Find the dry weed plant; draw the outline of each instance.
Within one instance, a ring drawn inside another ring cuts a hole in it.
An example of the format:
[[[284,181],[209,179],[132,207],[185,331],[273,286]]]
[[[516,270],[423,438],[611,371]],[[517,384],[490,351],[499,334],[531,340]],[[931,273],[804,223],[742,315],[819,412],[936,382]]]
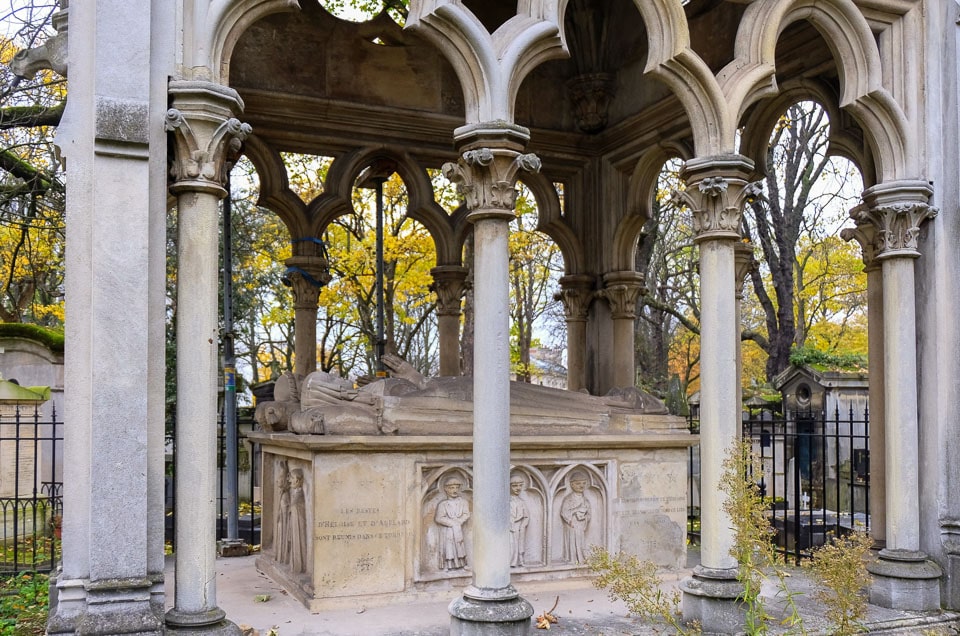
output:
[[[748,441],[738,441],[730,447],[724,460],[720,488],[727,496],[723,508],[730,518],[734,532],[734,542],[730,552],[738,564],[738,580],[745,587],[741,597],[745,611],[745,629],[747,634],[768,634],[771,617],[767,611],[761,596],[762,581],[771,574],[776,578],[778,593],[785,599],[787,613],[780,623],[795,633],[806,634],[796,603],[796,593],[789,590],[786,581],[788,576],[783,561],[776,552],[773,542],[774,531],[767,513],[767,503],[764,499],[758,485],[750,476],[763,474],[761,462]]]
[[[630,613],[642,619],[665,623],[680,636],[693,636],[701,632],[697,625],[685,625],[680,612],[680,591],[665,592],[661,589],[663,581],[658,574],[658,566],[653,562],[640,560],[637,556],[620,553],[614,556],[608,551],[598,546],[594,546],[587,562],[592,571],[598,575],[592,584],[599,589],[606,589],[611,599],[619,599],[625,603]]]
[[[723,509],[729,516],[735,533],[731,554],[738,562],[738,579],[744,588],[741,598],[745,612],[745,634],[769,634],[771,619],[761,595],[763,580],[773,577],[780,597],[785,600],[785,613],[779,624],[790,634],[808,634],[796,603],[798,593],[790,590],[787,584],[789,573],[773,542],[774,532],[758,485],[750,476],[762,474],[762,467],[749,442],[741,441],[731,446],[724,462],[720,488],[727,496]],[[814,595],[833,628],[831,633],[843,636],[862,632],[866,608],[864,590],[869,583],[866,561],[872,542],[865,533],[855,532],[852,536],[834,540],[815,551],[810,567],[822,587]],[[623,601],[632,615],[664,624],[681,636],[701,634],[700,626],[685,623],[680,612],[680,591],[664,592],[656,563],[621,553],[615,555],[595,545],[587,564],[597,576],[593,586],[608,591],[610,598]]]
[[[866,617],[867,603],[865,588],[868,581],[867,560],[873,543],[871,538],[862,532],[855,532],[850,535],[834,539],[815,551],[812,561],[809,565],[821,586],[815,594],[815,598],[825,607],[825,616],[835,628],[837,636],[847,636],[867,631],[862,622]]]

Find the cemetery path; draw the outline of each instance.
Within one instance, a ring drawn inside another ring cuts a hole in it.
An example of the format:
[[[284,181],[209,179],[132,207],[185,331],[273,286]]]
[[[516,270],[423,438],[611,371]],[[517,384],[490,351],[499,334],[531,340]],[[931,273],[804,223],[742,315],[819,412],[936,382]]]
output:
[[[255,567],[255,555],[244,557],[218,558],[217,603],[236,624],[249,629],[248,636],[267,636],[273,628],[275,636],[447,636],[449,632],[448,602],[456,595],[452,592],[443,600],[406,603],[384,607],[354,607],[313,614]],[[629,616],[622,602],[609,600],[606,593],[582,580],[539,584],[517,584],[519,591],[535,608],[535,617],[547,611],[559,600],[553,615],[559,620],[547,630],[530,629],[530,633],[557,636],[640,636],[648,634],[670,634],[668,627],[647,625]],[[867,622],[871,634],[922,634],[926,636],[955,636],[960,633],[960,614],[943,613],[928,615],[891,610],[870,605]],[[789,583],[810,634],[827,633],[822,609],[813,597],[814,587],[802,569],[792,571]],[[776,623],[785,605],[778,596],[774,584],[764,587],[768,610]],[[685,569],[665,573],[664,586],[673,589],[690,573]],[[168,586],[173,580],[173,561],[170,557],[167,566]],[[783,634],[788,630],[774,627],[771,634]],[[168,605],[173,603],[173,592],[168,594]],[[691,550],[691,562],[699,556]]]

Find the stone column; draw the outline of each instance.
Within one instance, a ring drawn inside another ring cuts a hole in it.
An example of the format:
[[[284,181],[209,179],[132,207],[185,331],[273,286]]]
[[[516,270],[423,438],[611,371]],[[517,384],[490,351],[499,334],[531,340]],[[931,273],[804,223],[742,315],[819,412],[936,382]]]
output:
[[[856,228],[843,229],[840,236],[846,240],[856,240],[860,246],[867,276],[868,315],[869,389],[869,461],[870,465],[869,496],[870,532],[876,544],[884,546],[886,538],[886,495],[884,389],[884,372],[883,283],[880,263],[877,259],[877,234],[875,226],[868,222],[859,222],[866,209],[862,206],[858,206],[849,212],[852,219],[857,222]]]
[[[216,445],[218,355],[218,200],[225,195],[225,156],[231,145],[246,137],[251,128],[232,116],[243,109],[241,100],[234,90],[207,81],[171,81],[169,87],[173,107],[167,113],[166,124],[176,144],[171,191],[177,198],[178,232],[177,321],[177,396],[175,441],[176,501],[175,606],[165,615],[169,632],[240,634],[238,628],[227,620],[216,602]]]
[[[461,299],[466,288],[467,268],[459,266],[447,265],[434,267],[431,271],[433,282],[430,288],[437,296],[438,330],[439,340],[440,376],[460,376],[460,355],[459,332],[461,312]]]
[[[637,300],[644,291],[644,275],[634,271],[607,272],[603,277],[604,288],[598,292],[598,296],[607,300],[610,306],[613,323],[613,386],[617,388],[634,387],[636,383],[634,324]]]
[[[15,72],[27,76],[48,68],[70,76],[71,94],[56,141],[67,162],[65,285],[69,303],[66,322],[65,381],[64,451],[62,568],[52,589],[47,634],[163,634],[162,478],[164,337],[163,332],[165,198],[166,168],[164,156],[163,109],[154,101],[158,59],[151,44],[150,2],[107,0],[96,3],[63,3],[52,21],[59,34],[38,48],[22,51],[12,65]],[[125,72],[117,73],[105,60],[111,51],[124,51]],[[68,13],[70,26],[76,37],[67,37]]]
[[[331,279],[327,259],[317,255],[295,255],[285,261],[287,269],[282,282],[291,288],[294,296],[295,319],[294,330],[294,374],[303,377],[317,369],[317,349],[316,326],[319,296],[322,289]]]
[[[452,634],[522,634],[527,632],[534,608],[520,597],[510,581],[509,533],[510,399],[508,245],[509,223],[514,217],[517,175],[520,170],[539,171],[540,161],[534,154],[521,154],[530,134],[526,129],[502,122],[493,122],[463,129],[457,139],[462,154],[459,162],[444,164],[445,177],[458,185],[474,224],[475,252],[474,290],[476,306],[484,309],[475,316],[475,350],[474,373],[473,494],[473,583],[450,606]]]
[[[572,274],[561,277],[559,281],[562,290],[555,295],[555,300],[559,300],[563,303],[567,332],[567,390],[578,391],[586,387],[585,371],[586,353],[586,329],[590,303],[593,296],[594,277],[581,274]]]
[[[919,257],[918,240],[921,225],[937,213],[927,202],[933,190],[925,181],[897,181],[875,185],[864,192],[865,208],[858,213],[858,223],[873,225],[877,234],[876,257],[881,266],[883,294],[884,417],[888,425],[885,431],[886,504],[886,547],[880,551],[878,560],[869,566],[873,579],[870,591],[870,603],[900,610],[932,611],[940,608],[940,567],[920,550],[919,475],[920,466],[917,381],[914,260]]]
[[[735,343],[737,359],[737,377],[741,379],[737,384],[737,403],[742,412],[743,399],[742,390],[742,373],[743,369],[741,340],[742,314],[742,302],[744,295],[744,283],[747,275],[755,263],[752,246],[748,243],[740,241],[735,244],[734,256],[735,268],[735,307],[736,323]]]
[[[738,154],[689,160],[681,173],[687,184],[687,190],[679,194],[692,211],[697,243],[700,251],[701,327],[701,564],[695,568],[693,576],[683,582],[683,612],[685,620],[698,620],[706,633],[734,633],[742,629],[743,615],[737,600],[743,586],[737,581],[738,565],[731,553],[734,541],[731,518],[723,509],[727,496],[720,488],[724,460],[739,437],[741,421],[738,399],[740,381],[738,375],[739,330],[736,312],[736,285],[735,254],[743,208],[747,196],[754,193],[748,179],[753,170],[752,161]]]

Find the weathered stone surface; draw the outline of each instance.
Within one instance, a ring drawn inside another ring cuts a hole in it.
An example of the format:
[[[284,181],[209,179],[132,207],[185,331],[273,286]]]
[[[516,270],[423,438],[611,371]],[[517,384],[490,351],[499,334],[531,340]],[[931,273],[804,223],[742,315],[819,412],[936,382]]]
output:
[[[288,429],[302,434],[358,435],[394,434],[401,435],[470,435],[473,429],[473,377],[424,378],[418,374],[379,380],[358,389],[349,381],[324,372],[315,372],[298,382],[294,376],[286,373],[282,379],[282,387],[296,386],[289,395],[299,395],[301,411],[292,401],[262,402],[257,406],[257,418],[263,430],[278,431]],[[613,433],[638,432],[658,430],[684,430],[683,419],[668,417],[663,402],[646,393],[630,388],[615,390],[601,397],[513,381],[510,385],[511,417],[511,434],[518,435]],[[398,367],[403,362],[396,359],[393,364]]]
[[[314,611],[362,602],[368,605],[384,604],[399,598],[436,598],[468,582],[474,561],[473,522],[469,514],[461,529],[465,549],[463,565],[444,563],[445,532],[437,509],[449,496],[444,487],[454,478],[460,483],[458,496],[471,514],[473,509],[473,483],[469,436],[349,436],[252,433],[264,450],[263,551],[257,565]],[[562,510],[577,478],[584,478],[583,491],[589,513],[583,534],[586,548],[596,544],[611,550],[627,549],[667,567],[682,567],[685,563],[686,475],[684,466],[689,433],[626,435],[513,437],[510,473],[521,481],[519,495],[528,511],[524,564],[510,567],[513,580],[539,580],[581,576],[588,574],[570,550]],[[278,529],[285,465],[288,472],[297,467],[312,475],[306,482],[306,500],[314,503],[307,512],[308,544],[307,572],[295,573],[282,553],[283,531]]]

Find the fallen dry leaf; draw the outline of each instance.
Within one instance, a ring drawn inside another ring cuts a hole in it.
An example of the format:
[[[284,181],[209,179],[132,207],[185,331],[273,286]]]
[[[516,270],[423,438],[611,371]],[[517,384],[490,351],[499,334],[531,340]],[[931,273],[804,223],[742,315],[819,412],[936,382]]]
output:
[[[537,624],[536,625],[537,629],[550,629],[551,624],[558,623],[558,619],[553,614],[559,603],[559,596],[557,596],[553,607],[549,610],[536,617]]]

